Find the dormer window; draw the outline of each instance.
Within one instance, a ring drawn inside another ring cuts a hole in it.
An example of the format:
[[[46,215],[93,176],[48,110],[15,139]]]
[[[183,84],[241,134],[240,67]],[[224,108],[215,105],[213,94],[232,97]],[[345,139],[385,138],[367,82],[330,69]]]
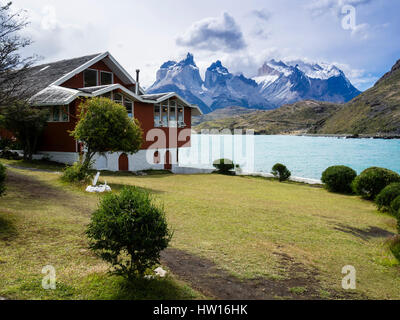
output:
[[[98,74],[97,70],[90,69],[86,69],[84,72],[84,87],[93,87],[98,85]]]
[[[101,71],[100,74],[100,85],[109,85],[113,84],[113,73],[104,71]]]

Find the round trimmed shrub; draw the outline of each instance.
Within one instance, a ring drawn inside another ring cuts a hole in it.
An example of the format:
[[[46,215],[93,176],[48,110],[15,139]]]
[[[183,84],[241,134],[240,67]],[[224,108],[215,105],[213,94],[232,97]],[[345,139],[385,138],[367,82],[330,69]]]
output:
[[[87,183],[91,181],[92,175],[88,169],[80,163],[76,162],[71,166],[66,167],[63,171],[61,178],[62,181],[72,183]]]
[[[400,196],[399,194],[391,203],[391,210],[392,214],[396,216],[398,218],[400,218]]]
[[[385,212],[390,211],[391,204],[393,200],[400,196],[400,183],[392,183],[384,188],[378,195],[375,200],[375,202],[379,210]]]
[[[235,167],[232,161],[233,160],[225,159],[219,159],[213,162],[213,166],[216,168],[218,173],[225,174],[231,174],[232,171]]]
[[[322,181],[325,185],[328,190],[332,192],[345,193],[352,193],[352,183],[357,176],[357,173],[352,169],[346,166],[333,166],[328,168],[323,172],[322,177]]]
[[[271,172],[275,177],[279,179],[280,182],[286,181],[291,177],[291,173],[287,168],[285,165],[278,163],[274,165]]]
[[[0,196],[2,196],[5,192],[6,188],[5,188],[6,170],[5,166],[4,165],[0,163]]]
[[[89,238],[90,248],[97,254],[113,266],[113,272],[131,279],[144,276],[143,275],[149,270],[159,263],[160,255],[161,251],[167,248],[172,236],[168,228],[163,207],[154,203],[152,198],[149,193],[136,187],[124,187],[119,195],[115,194],[109,194],[105,195],[101,202],[99,207],[93,214],[86,233]]]
[[[354,191],[359,195],[366,199],[370,200],[374,200],[377,195],[387,186],[392,183],[400,182],[400,175],[393,171],[383,168],[376,167],[372,167],[365,170],[354,180],[353,185]]]

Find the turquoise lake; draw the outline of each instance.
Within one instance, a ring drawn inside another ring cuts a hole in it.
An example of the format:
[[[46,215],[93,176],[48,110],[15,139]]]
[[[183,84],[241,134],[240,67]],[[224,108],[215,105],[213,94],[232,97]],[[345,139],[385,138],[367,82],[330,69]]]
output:
[[[293,176],[314,179],[320,179],[323,171],[328,167],[334,165],[347,165],[359,173],[368,167],[375,166],[387,168],[400,173],[400,140],[366,139],[350,139],[327,137],[281,136],[254,136],[245,142],[244,136],[202,135],[193,134],[192,139],[192,147],[180,153],[179,160],[180,165],[204,168],[211,168],[214,160],[222,158],[234,159],[235,163],[239,163],[245,172],[260,172],[269,173],[273,165],[278,162],[287,165]]]

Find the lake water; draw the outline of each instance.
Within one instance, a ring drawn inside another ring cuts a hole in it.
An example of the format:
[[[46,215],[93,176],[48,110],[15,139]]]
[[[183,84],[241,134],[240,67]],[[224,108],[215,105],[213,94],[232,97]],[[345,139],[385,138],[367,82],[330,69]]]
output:
[[[260,172],[269,173],[274,163],[282,163],[286,165],[294,176],[313,179],[320,179],[323,171],[328,167],[334,165],[345,165],[351,167],[359,173],[368,167],[375,166],[387,168],[400,173],[400,140],[364,139],[350,139],[326,137],[280,136],[254,136],[250,137],[240,136],[206,135],[196,135],[192,136],[192,147],[180,153],[179,165],[203,168],[211,168],[214,160],[222,158],[234,159],[234,163],[239,163],[245,172]]]

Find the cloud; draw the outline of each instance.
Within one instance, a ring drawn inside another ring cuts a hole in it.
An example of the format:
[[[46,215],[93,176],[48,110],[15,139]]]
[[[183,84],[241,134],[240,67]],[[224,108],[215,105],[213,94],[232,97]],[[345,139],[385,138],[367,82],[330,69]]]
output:
[[[224,13],[222,17],[218,18],[206,18],[195,23],[181,36],[176,39],[176,44],[180,46],[184,46],[203,50],[218,51],[237,51],[245,48],[246,44],[244,40],[242,31],[235,21],[234,18],[227,13]]]
[[[269,21],[271,17],[271,13],[265,9],[260,9],[262,10],[255,10],[251,11],[251,14],[257,18],[264,21]]]
[[[350,5],[356,7],[361,5],[365,5],[373,2],[373,0],[312,0],[310,4],[307,5],[307,7],[311,12],[314,17],[323,15],[329,12],[333,13],[338,16],[341,14],[341,10],[343,6]]]

